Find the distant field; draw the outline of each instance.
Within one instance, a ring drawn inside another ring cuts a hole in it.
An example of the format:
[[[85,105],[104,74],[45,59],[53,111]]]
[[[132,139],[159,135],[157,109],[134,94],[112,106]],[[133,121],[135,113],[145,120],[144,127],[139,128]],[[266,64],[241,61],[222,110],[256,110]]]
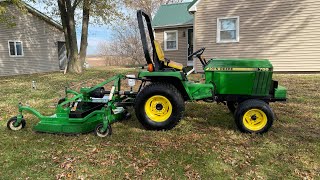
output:
[[[97,67],[106,66],[106,63],[104,58],[102,57],[90,57],[85,60],[89,63],[90,67]]]
[[[185,116],[180,124],[172,131],[162,132],[147,131],[142,128],[135,116],[126,121],[115,123],[113,127],[113,136],[103,139],[99,138],[91,134],[68,136],[36,133],[31,130],[38,120],[30,115],[24,116],[27,120],[27,128],[18,132],[12,132],[6,129],[6,121],[12,116],[17,114],[17,103],[21,102],[36,108],[42,113],[47,114],[54,112],[54,107],[59,98],[63,95],[63,89],[68,84],[76,87],[90,86],[117,73],[133,73],[138,71],[120,68],[114,69],[108,68],[91,69],[80,75],[75,75],[55,73],[9,77],[0,77],[0,133],[0,179],[320,179],[320,75],[275,75],[275,79],[288,88],[289,96],[289,101],[285,103],[270,104],[276,114],[277,118],[271,131],[264,135],[258,135],[242,134],[237,130],[232,116],[225,106],[200,102],[187,103]],[[31,90],[31,83],[34,79],[37,83],[37,91]],[[192,78],[197,79],[198,75]]]
[[[127,66],[133,64],[131,59],[126,57],[114,56],[91,56],[87,57],[86,61],[89,63],[90,67],[97,67],[114,66]]]

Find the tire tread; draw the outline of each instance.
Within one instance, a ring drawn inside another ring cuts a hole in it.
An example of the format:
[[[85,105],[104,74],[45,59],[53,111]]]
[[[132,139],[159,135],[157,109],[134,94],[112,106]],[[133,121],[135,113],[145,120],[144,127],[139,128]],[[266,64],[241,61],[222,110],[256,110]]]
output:
[[[172,84],[161,82],[154,82],[144,87],[141,91],[137,96],[135,100],[135,104],[134,109],[135,107],[136,116],[141,124],[147,129],[150,130],[169,130],[175,127],[180,121],[183,117],[183,112],[185,111],[185,107],[184,100],[181,94],[176,87],[175,88]],[[141,113],[141,108],[144,108],[144,103],[146,96],[153,93],[155,91],[164,91],[167,93],[172,95],[176,100],[176,104],[177,106],[173,108],[177,108],[177,115],[173,121],[169,124],[165,126],[162,126],[156,127],[148,123],[145,119],[145,115]]]
[[[267,103],[261,100],[254,99],[250,99],[250,100],[245,101],[240,104],[239,105],[235,113],[235,122],[238,128],[241,132],[248,133],[255,133],[262,134],[267,132],[271,127],[275,118],[275,116],[272,109],[271,108]],[[254,132],[249,130],[250,129],[245,128],[242,122],[242,120],[244,113],[250,109],[254,109],[254,108],[262,110],[266,115],[268,120],[267,125],[262,129],[258,131]]]

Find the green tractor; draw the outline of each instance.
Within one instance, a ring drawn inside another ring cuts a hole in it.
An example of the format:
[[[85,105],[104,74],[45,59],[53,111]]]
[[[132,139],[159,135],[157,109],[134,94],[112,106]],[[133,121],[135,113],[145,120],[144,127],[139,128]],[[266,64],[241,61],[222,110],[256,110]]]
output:
[[[132,76],[118,75],[107,80],[93,87],[81,88],[80,93],[66,88],[66,97],[59,101],[54,116],[44,116],[33,108],[19,104],[19,114],[8,121],[7,126],[10,130],[21,130],[27,125],[23,115],[26,111],[41,119],[33,129],[38,132],[73,134],[93,132],[100,137],[106,137],[112,133],[111,124],[130,116],[125,108],[134,106],[136,117],[145,128],[151,130],[169,130],[175,127],[183,117],[186,101],[204,101],[210,103],[216,102],[226,104],[234,116],[236,124],[240,131],[248,133],[263,133],[268,131],[273,123],[275,116],[269,105],[269,102],[286,101],[286,89],[278,85],[278,81],[272,81],[273,67],[269,60],[231,59],[212,59],[207,62],[201,57],[206,48],[202,48],[191,55],[198,58],[203,65],[205,78],[205,83],[196,83],[189,81],[188,77],[192,72],[187,72],[183,65],[165,58],[160,44],[155,40],[150,17],[141,9],[137,14],[142,43],[148,70],[140,72],[137,78]],[[128,78],[129,86],[133,87],[136,81],[140,81],[140,86],[137,92],[121,90],[121,81]],[[105,90],[105,85],[113,83],[111,90]],[[149,40],[152,48],[152,59],[149,50]],[[147,29],[149,37],[147,37],[146,29]]]
[[[205,83],[196,83],[188,81],[188,76],[191,72],[186,72],[185,68],[180,64],[168,59],[166,59],[159,43],[155,40],[150,18],[144,11],[138,11],[138,19],[140,32],[145,55],[148,65],[148,71],[139,73],[139,78],[147,80],[151,83],[140,91],[135,99],[135,109],[136,115],[142,125],[148,129],[155,130],[169,130],[176,126],[183,116],[186,101],[197,101],[202,100],[208,102],[212,102],[225,103],[234,115],[236,124],[240,131],[250,133],[262,133],[267,132],[273,123],[275,116],[269,105],[270,102],[282,101],[286,101],[286,89],[278,85],[278,81],[272,81],[273,67],[269,60],[245,59],[212,59],[207,62],[201,57],[206,48],[202,48],[191,55],[199,59],[203,66],[205,74]],[[153,62],[151,58],[147,41],[150,40],[153,51]],[[148,29],[149,35],[149,40],[146,35],[145,28]],[[144,18],[148,27],[145,27]]]

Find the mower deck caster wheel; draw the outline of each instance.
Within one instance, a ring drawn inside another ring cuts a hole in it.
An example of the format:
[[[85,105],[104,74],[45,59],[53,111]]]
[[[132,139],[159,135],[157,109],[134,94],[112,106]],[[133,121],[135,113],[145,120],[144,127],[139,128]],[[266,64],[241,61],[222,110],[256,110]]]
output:
[[[101,123],[102,124],[98,124],[96,127],[94,132],[96,136],[103,138],[104,138],[111,135],[112,133],[112,129],[110,125],[108,125],[108,127],[106,131],[102,132],[103,124]]]
[[[17,121],[17,117],[14,117],[10,119],[7,123],[7,128],[10,130],[14,131],[18,131],[24,128],[25,128],[26,124],[26,120],[24,119],[22,119],[20,124],[18,126],[14,126],[15,122]]]

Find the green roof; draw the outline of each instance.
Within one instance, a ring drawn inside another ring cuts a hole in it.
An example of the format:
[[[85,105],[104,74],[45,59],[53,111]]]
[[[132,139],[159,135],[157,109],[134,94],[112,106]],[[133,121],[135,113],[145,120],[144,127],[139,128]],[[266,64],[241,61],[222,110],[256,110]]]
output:
[[[190,3],[189,4],[187,8],[189,10],[198,0],[194,0]]]
[[[152,23],[153,27],[157,28],[162,27],[174,26],[193,25],[193,19],[194,19],[193,15],[189,14],[188,9],[190,2],[186,2],[188,3],[181,3],[164,5],[160,6],[160,7],[155,16],[153,19]]]

